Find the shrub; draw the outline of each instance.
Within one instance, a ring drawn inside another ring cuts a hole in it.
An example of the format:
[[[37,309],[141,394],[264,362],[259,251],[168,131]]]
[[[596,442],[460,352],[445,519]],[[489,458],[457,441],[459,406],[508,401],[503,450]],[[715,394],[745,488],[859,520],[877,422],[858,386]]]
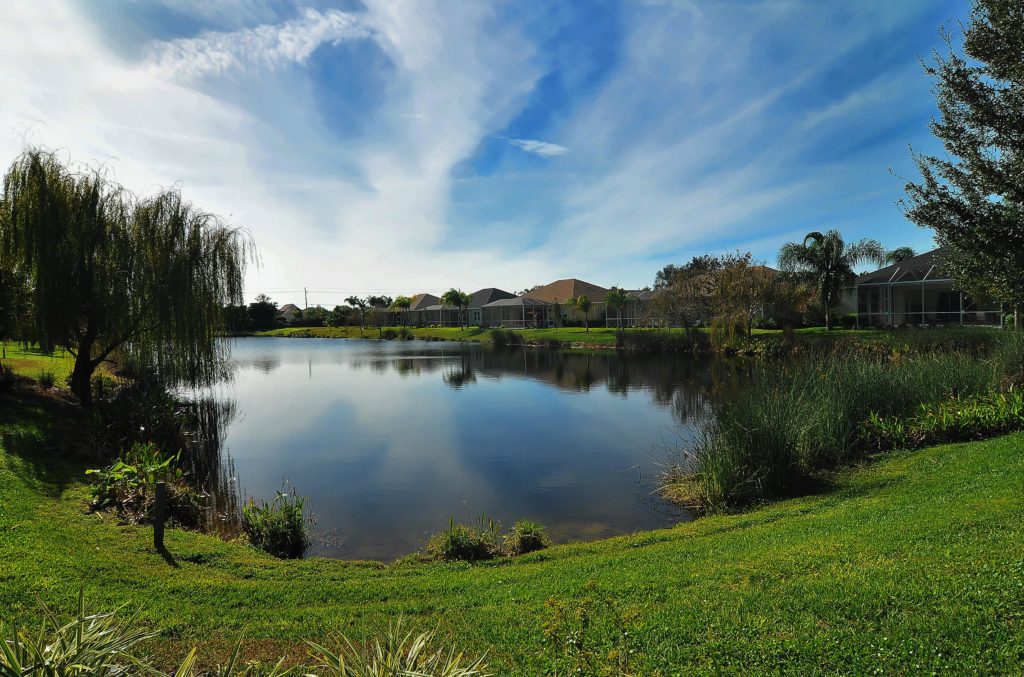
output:
[[[158,481],[165,482],[167,488],[166,505],[166,519],[185,527],[195,527],[199,525],[200,511],[198,495],[186,485],[179,463],[180,453],[172,456],[163,453],[152,443],[141,444],[137,443],[122,457],[103,469],[88,469],[85,474],[93,476],[92,505],[95,510],[113,510],[118,516],[134,524],[151,523],[155,498],[155,486]]]
[[[41,369],[37,375],[37,381],[42,388],[47,389],[53,388],[56,382],[56,376],[54,371],[50,369]]]
[[[500,525],[489,518],[481,516],[479,526],[475,527],[455,523],[452,518],[447,529],[433,536],[428,540],[426,551],[429,558],[444,561],[476,561],[492,559],[500,554],[498,539]]]
[[[546,548],[550,543],[546,528],[541,523],[527,519],[523,519],[514,523],[513,527],[504,539],[505,552],[510,555],[520,555]]]
[[[393,328],[386,328],[381,330],[381,338],[385,340],[393,340],[399,336],[399,331]]]
[[[858,317],[857,313],[847,313],[849,314],[842,315],[839,319],[839,326],[844,329],[852,329],[856,327]]]
[[[404,327],[404,326],[399,329],[398,334],[398,338],[402,340],[410,340],[414,339],[414,335],[412,331],[408,327]]]
[[[253,545],[278,558],[299,558],[304,554],[311,542],[309,531],[311,518],[306,515],[305,508],[306,498],[298,496],[296,491],[293,487],[286,491],[279,491],[272,502],[262,501],[257,504],[252,498],[243,509],[242,527]]]
[[[616,333],[616,348],[633,352],[653,354],[704,354],[712,352],[712,345],[707,333],[697,330],[676,331],[656,330],[648,331],[620,331]]]

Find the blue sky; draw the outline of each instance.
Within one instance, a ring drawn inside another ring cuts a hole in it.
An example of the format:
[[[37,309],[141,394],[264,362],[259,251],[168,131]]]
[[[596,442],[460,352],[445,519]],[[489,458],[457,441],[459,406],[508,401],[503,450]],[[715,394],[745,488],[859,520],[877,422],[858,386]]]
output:
[[[84,3],[12,2],[0,30],[0,161],[7,164],[27,142],[59,149],[74,161],[104,164],[137,192],[180,183],[187,198],[250,229],[262,255],[247,277],[250,297],[264,290],[280,302],[303,300],[297,289],[310,288],[310,302],[332,306],[350,293],[409,293],[498,286],[513,291],[565,276],[636,288],[651,283],[657,268],[698,254],[747,249],[771,265],[780,245],[814,230],[837,227],[849,238],[876,237],[889,247],[929,248],[932,234],[905,221],[897,205],[905,178],[916,176],[907,148],[938,150],[926,127],[936,108],[918,60],[942,45],[939,28],[967,17],[967,0],[784,0],[508,2],[459,1],[258,3],[245,0]]]

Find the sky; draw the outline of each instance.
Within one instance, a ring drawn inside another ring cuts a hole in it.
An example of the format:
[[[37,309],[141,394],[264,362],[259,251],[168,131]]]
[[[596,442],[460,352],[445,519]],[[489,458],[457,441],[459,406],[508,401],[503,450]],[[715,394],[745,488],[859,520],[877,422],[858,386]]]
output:
[[[0,165],[6,167],[27,145],[56,150],[71,161],[104,167],[122,184],[142,195],[178,185],[187,199],[252,233],[260,259],[247,270],[247,297],[265,292],[279,303],[294,302],[331,307],[350,294],[408,294],[494,286],[513,292],[566,277],[635,289],[651,284],[660,267],[706,253],[744,251],[773,266],[780,245],[818,229],[839,228],[848,240],[873,236],[887,247],[931,248],[931,233],[908,223],[897,204],[906,181],[917,176],[909,151],[939,151],[926,126],[937,110],[920,61],[944,46],[939,31],[968,18],[968,0],[622,0],[534,1],[384,0],[255,2],[250,0],[123,0],[119,1],[11,0],[0,23]]]

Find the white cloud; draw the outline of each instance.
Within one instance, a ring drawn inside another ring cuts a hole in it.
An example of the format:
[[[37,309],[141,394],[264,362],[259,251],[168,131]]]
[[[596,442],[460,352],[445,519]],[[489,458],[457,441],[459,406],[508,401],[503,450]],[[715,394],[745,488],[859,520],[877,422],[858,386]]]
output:
[[[537,140],[525,139],[507,139],[510,144],[523,150],[547,158],[560,156],[569,152],[569,148],[556,144]]]
[[[266,24],[230,32],[207,32],[198,37],[153,43],[150,48],[149,60],[163,74],[187,79],[219,75],[252,67],[276,68],[286,64],[306,62],[313,52],[323,44],[368,37],[368,31],[360,25],[356,15],[332,9],[324,13],[308,8],[303,10],[298,18],[276,24]]]

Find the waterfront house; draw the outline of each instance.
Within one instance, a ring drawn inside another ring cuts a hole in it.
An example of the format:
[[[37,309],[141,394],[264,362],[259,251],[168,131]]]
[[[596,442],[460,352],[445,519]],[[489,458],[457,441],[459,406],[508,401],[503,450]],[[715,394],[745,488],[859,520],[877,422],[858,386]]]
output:
[[[280,307],[277,312],[277,320],[286,324],[290,324],[302,316],[302,311],[294,304],[289,303]]]
[[[562,324],[566,321],[583,321],[582,316],[575,309],[568,305],[568,301],[584,294],[592,304],[587,316],[590,324],[604,323],[606,319],[606,310],[604,301],[609,289],[575,278],[568,278],[558,280],[530,291],[527,297],[557,307],[555,311],[556,323]]]
[[[855,313],[857,327],[876,327],[958,325],[970,324],[997,325],[1001,323],[1001,312],[997,303],[974,300],[955,288],[954,281],[943,269],[943,249],[939,248],[857,277],[853,286],[843,290],[840,307],[840,313]]]

